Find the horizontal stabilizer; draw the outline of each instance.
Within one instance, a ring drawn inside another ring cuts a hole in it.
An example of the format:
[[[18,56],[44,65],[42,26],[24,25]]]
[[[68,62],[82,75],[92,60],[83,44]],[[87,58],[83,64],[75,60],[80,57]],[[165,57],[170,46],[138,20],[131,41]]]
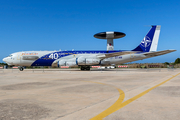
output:
[[[97,55],[98,58],[103,59],[112,57],[124,55],[129,54],[133,54],[139,52],[137,51],[125,51],[121,52],[117,52],[104,54]]]
[[[147,56],[147,57],[151,57],[163,55],[169,53],[176,51],[177,50],[162,50],[164,51],[151,52],[150,52],[143,54]]]

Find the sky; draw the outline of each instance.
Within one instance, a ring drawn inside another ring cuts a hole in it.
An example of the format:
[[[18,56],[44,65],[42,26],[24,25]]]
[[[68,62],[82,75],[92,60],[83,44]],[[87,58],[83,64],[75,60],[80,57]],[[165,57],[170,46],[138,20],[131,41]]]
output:
[[[110,0],[41,0],[1,0],[0,3],[0,62],[3,62],[2,59],[12,53],[22,51],[30,51],[34,50],[38,51],[51,50],[49,51],[56,50],[106,50],[106,40],[94,38],[93,35],[100,32],[111,31],[118,31],[126,34],[125,38],[115,39],[114,42],[114,50],[131,50],[138,46],[151,27],[149,25],[161,25],[161,29],[158,47],[158,51],[170,49],[175,49],[178,51],[164,55],[139,61],[136,62],[145,63],[174,62],[176,58],[180,57],[180,21],[180,1],[174,0]]]

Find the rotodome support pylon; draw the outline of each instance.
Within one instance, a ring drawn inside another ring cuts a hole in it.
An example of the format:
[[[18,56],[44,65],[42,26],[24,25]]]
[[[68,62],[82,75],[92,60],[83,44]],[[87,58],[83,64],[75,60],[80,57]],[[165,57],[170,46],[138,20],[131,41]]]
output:
[[[125,36],[126,34],[121,32],[117,32],[111,31],[113,32],[101,32],[94,35],[95,38],[103,39],[107,39],[107,51],[112,50],[114,50],[114,46],[113,39],[121,38]]]

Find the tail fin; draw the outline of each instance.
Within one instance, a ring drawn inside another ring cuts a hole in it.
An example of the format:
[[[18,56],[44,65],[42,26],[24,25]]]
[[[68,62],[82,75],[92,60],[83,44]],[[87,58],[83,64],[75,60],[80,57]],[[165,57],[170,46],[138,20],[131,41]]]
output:
[[[140,46],[138,46],[134,49],[131,51],[142,51],[144,52],[157,51],[157,47],[159,38],[160,30],[161,26],[157,25],[156,26],[152,26],[152,27],[145,37],[144,38],[139,45]]]

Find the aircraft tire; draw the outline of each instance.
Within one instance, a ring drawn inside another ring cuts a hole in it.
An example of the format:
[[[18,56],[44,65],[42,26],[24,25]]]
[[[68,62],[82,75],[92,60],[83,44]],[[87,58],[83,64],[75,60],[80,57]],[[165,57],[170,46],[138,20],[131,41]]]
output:
[[[19,70],[22,71],[25,69],[23,67],[19,67]]]
[[[90,66],[81,66],[81,70],[85,70],[89,71],[90,70]]]
[[[87,69],[86,70],[90,71],[88,70],[90,70],[90,66],[89,66],[85,68]]]
[[[84,67],[82,65],[80,69],[83,70],[84,70]]]

